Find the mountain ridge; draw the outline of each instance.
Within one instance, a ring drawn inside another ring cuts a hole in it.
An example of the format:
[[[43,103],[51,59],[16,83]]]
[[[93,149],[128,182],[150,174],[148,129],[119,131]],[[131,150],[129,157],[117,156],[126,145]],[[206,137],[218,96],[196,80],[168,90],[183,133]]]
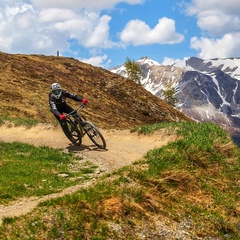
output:
[[[163,65],[147,57],[144,57],[137,61],[142,70],[141,83],[144,87],[147,90],[159,98],[163,98],[163,90],[167,89],[170,86],[175,89],[178,102],[175,108],[186,114],[187,116],[196,121],[205,122],[214,122],[224,127],[232,134],[239,135],[240,123],[240,87],[239,83],[240,79],[240,58],[213,59],[205,60],[195,57],[187,58],[170,65]],[[127,73],[123,66],[118,68],[110,69],[110,71],[121,75],[127,78]]]

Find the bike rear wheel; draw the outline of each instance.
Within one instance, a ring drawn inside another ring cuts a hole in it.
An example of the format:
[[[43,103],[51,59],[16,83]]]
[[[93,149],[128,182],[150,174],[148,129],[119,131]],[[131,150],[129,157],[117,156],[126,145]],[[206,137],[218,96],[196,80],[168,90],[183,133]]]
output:
[[[79,146],[82,144],[82,137],[80,132],[75,123],[69,119],[66,120],[69,131],[71,134],[71,136],[67,136],[68,138],[74,145]]]
[[[86,121],[84,121],[84,125],[83,128],[86,133],[93,143],[98,147],[102,149],[105,149],[106,147],[106,142],[104,138],[100,132],[95,126],[95,125],[90,122]]]

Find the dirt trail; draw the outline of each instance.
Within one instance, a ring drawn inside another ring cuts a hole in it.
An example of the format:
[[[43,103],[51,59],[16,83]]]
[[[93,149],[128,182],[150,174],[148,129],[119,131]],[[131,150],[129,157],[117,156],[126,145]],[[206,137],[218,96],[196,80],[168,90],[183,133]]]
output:
[[[54,148],[59,148],[65,151],[74,151],[75,153],[80,155],[87,160],[98,166],[101,171],[110,172],[114,170],[130,164],[142,158],[147,151],[151,150],[151,149],[165,145],[170,141],[176,140],[176,136],[166,134],[164,131],[152,134],[148,136],[140,135],[136,133],[132,133],[128,130],[100,130],[106,140],[107,146],[106,150],[100,150],[91,143],[87,136],[84,137],[82,146],[78,147],[71,145],[60,128],[54,128],[50,126],[42,125],[29,129],[22,127],[12,127],[7,125],[0,127],[0,141],[10,142],[17,141],[31,144],[37,146],[48,146]],[[27,213],[39,204],[37,203],[69,193],[73,193],[81,188],[93,183],[89,182],[82,185],[71,187],[58,194],[53,194],[39,198],[20,199],[9,206],[0,206],[0,225],[3,217],[10,217],[19,216]]]

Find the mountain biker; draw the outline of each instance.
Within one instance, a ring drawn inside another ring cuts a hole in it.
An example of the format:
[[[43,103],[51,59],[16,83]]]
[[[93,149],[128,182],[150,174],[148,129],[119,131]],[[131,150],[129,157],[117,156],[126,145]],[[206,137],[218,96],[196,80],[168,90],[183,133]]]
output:
[[[84,103],[82,104],[87,104],[88,102],[87,98],[82,98],[74,94],[62,89],[61,85],[58,83],[53,83],[50,88],[51,92],[49,94],[49,100],[50,110],[59,122],[61,126],[63,131],[70,140],[72,137],[67,125],[66,120],[66,116],[62,113],[69,113],[75,110],[72,107],[66,103],[66,98],[68,98]]]

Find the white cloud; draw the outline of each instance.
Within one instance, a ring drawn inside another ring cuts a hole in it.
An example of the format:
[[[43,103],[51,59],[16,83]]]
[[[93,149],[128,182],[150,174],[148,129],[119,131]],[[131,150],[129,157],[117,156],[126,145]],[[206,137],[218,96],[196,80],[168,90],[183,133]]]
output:
[[[46,9],[39,12],[39,22],[43,23],[56,22],[61,22],[66,21],[72,19],[74,19],[78,17],[76,13],[71,10],[65,9],[60,9],[52,8],[50,9]]]
[[[136,46],[140,45],[153,44],[167,44],[180,43],[184,39],[183,35],[180,34],[176,32],[175,27],[175,21],[171,19],[165,17],[160,19],[157,25],[152,29],[144,22],[140,20],[132,20],[128,22],[124,29],[120,34],[120,39],[126,44],[130,44]]]
[[[129,22],[121,33],[119,42],[113,42],[111,38],[116,36],[110,34],[110,28],[111,16],[106,14],[104,16],[100,10],[111,9],[118,5],[117,4],[122,3],[135,5],[144,3],[146,0],[73,0],[5,0],[0,0],[0,51],[4,51],[14,53],[30,53],[51,55],[60,50],[60,53],[75,52],[80,52],[75,46],[84,47],[89,51],[93,48],[98,48],[102,49],[125,46],[129,44],[135,46],[139,45],[162,44],[171,44],[183,42],[184,36],[176,32],[174,19],[161,18],[154,28],[150,28],[146,23],[140,20],[134,20]],[[88,60],[100,64],[107,60],[102,57],[106,55],[99,54],[99,57],[94,56]]]
[[[198,25],[202,30],[206,31],[211,35],[216,36],[235,31],[240,31],[240,17],[235,15],[229,15],[223,12],[214,11],[214,12],[209,11],[199,15],[198,24]]]
[[[103,0],[99,1],[93,0],[40,0],[0,0],[0,51],[15,53],[37,53],[49,55],[55,54],[57,51],[64,52],[73,52],[78,50],[70,48],[73,41],[75,46],[79,45],[88,49],[95,48],[111,48],[115,46],[120,46],[120,43],[112,42],[110,38],[110,28],[109,24],[111,20],[110,15],[101,15],[101,10],[106,9],[111,9],[119,3],[123,2],[127,4],[141,4],[146,0]],[[100,54],[99,59],[95,56],[90,60],[100,64],[105,58]]]
[[[105,67],[110,63],[110,59],[109,61],[107,55],[98,55],[100,56],[96,56],[86,59],[88,58],[78,59],[82,62],[83,62],[94,65],[94,66]]]
[[[188,4],[188,8],[187,10],[189,14],[195,14],[200,12],[201,11],[212,10],[210,9],[222,10],[227,12],[230,14],[235,13],[239,13],[240,11],[239,0],[230,0],[226,1],[212,0],[207,0],[209,1],[203,0],[192,0],[190,4]]]
[[[99,20],[99,23],[93,28],[91,33],[89,35],[84,44],[87,47],[98,47],[109,48],[116,44],[114,44],[114,43],[109,40],[109,30],[110,32],[109,26],[109,22],[111,19],[111,17],[107,15],[103,15]]]
[[[234,57],[238,57],[240,54],[240,43],[239,41],[240,37],[240,33],[234,33],[232,34],[227,34],[220,38],[215,39],[211,39],[202,37],[202,38],[193,37],[191,40],[191,47],[196,50],[200,51],[199,56],[200,57],[204,59],[217,58],[217,57],[221,58]]]
[[[119,3],[124,2],[128,4],[140,4],[144,2],[144,0],[30,0],[33,5],[33,6],[39,9],[51,8],[55,8],[74,9],[79,9],[83,8],[96,9],[102,10],[103,9],[110,9],[117,5]]]
[[[223,58],[239,56],[240,52],[240,45],[239,41],[240,33],[240,7],[239,0],[229,0],[225,1],[213,0],[193,0],[187,6],[186,11],[188,15],[195,16],[197,19],[197,23],[203,34],[203,37],[196,37],[196,36],[191,39],[191,47],[199,52],[198,56],[205,59],[214,58],[216,57]]]
[[[0,33],[1,37],[0,42],[0,50],[8,52],[34,53],[49,54],[53,54],[58,50],[62,52],[69,51],[70,41],[75,40],[79,44],[87,48],[96,47],[109,48],[116,45],[109,40],[109,22],[112,18],[110,16],[106,15],[101,16],[100,13],[86,10],[77,11],[66,9],[43,9],[42,11],[38,11],[28,4],[21,4],[18,6],[13,6],[11,7],[7,5],[1,10]]]
[[[9,37],[5,38],[7,37],[0,37],[0,39],[1,51],[8,52],[10,52],[11,48],[12,40],[13,39]]]
[[[109,38],[109,22],[111,19],[111,17],[107,15],[100,16],[99,14],[93,13],[84,12],[73,18],[64,20],[66,21],[61,21],[53,22],[52,28],[58,31],[66,34],[65,39],[74,39],[81,45],[88,48],[94,47],[109,48],[115,45]]]
[[[213,0],[193,0],[187,7],[187,14],[196,16],[198,22],[198,26],[199,26],[201,30],[206,31],[211,35],[219,35],[228,33],[234,31],[240,31],[240,7],[239,0],[229,0],[225,1]]]
[[[54,27],[53,29],[51,24],[45,25],[40,21],[39,14],[33,9],[31,5],[27,4],[22,4],[24,5],[14,7],[6,6],[2,13],[2,17],[0,25],[0,32],[1,38],[0,43],[1,51],[11,52],[16,53],[31,53],[52,54],[59,50],[67,49],[69,45],[68,45],[67,41],[63,41],[62,39],[68,39],[65,33],[57,31]]]

